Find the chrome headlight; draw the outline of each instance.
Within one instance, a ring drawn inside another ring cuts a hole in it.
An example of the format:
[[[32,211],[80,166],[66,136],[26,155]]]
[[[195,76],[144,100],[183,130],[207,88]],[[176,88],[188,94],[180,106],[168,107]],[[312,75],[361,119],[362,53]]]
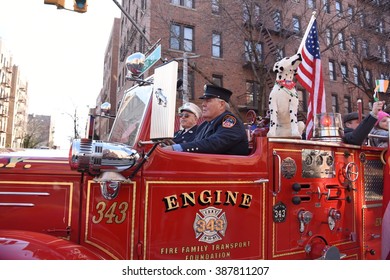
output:
[[[69,163],[72,170],[76,170],[82,172],[87,172],[93,175],[99,174],[99,173],[104,171],[119,172],[131,168],[139,158],[138,152],[125,144],[115,143],[106,143],[98,140],[82,139],[74,139],[69,152]]]

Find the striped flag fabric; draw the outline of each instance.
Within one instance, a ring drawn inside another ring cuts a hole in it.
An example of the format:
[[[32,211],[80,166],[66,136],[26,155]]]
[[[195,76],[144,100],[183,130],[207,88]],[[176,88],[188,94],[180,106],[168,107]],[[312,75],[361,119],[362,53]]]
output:
[[[383,199],[382,203],[383,211],[382,223],[381,246],[381,260],[390,260],[390,150],[387,148],[386,159],[386,164],[384,170],[383,194]]]
[[[373,96],[375,101],[379,101],[378,94],[378,92],[382,92],[384,93],[386,92],[389,85],[389,81],[387,80],[379,79],[381,80],[376,80],[376,86],[374,90],[374,94]]]
[[[301,48],[302,61],[298,68],[297,75],[296,77],[298,81],[309,93],[309,97],[307,117],[306,128],[306,139],[311,139],[313,135],[314,118],[317,114],[326,112],[326,103],[321,61],[316,19],[314,19],[306,32],[307,36],[303,38],[302,49]]]

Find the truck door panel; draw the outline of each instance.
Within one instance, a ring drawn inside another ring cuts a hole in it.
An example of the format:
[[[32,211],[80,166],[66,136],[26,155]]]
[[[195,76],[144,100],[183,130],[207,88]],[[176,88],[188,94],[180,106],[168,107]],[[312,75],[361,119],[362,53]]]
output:
[[[149,180],[145,182],[145,200],[144,211],[145,221],[143,245],[144,259],[186,259],[190,260],[197,259],[205,260],[212,259],[264,259],[264,238],[265,222],[264,207],[265,183],[255,183],[248,181],[201,180],[197,178],[189,178],[185,181]]]
[[[82,220],[82,229],[81,244],[92,247],[102,253],[106,254],[108,258],[117,259],[133,259],[136,251],[135,236],[137,233],[134,229],[139,227],[136,223],[135,215],[138,187],[137,182],[125,183],[121,184],[116,198],[108,199],[103,196],[100,184],[90,179],[87,181],[84,194],[86,202],[82,211],[85,215]]]
[[[0,228],[7,229],[16,229],[33,231],[45,233],[71,240],[78,242],[79,222],[80,192],[79,185],[79,177],[61,176],[51,176],[19,175],[11,175],[2,176],[0,183]]]
[[[357,233],[355,212],[356,208],[356,192],[345,187],[341,174],[345,165],[354,160],[353,155],[345,158],[344,151],[340,151],[332,147],[320,148],[308,145],[293,145],[273,143],[269,157],[271,178],[269,197],[272,210],[267,214],[271,222],[268,230],[269,236],[273,242],[268,242],[270,259],[289,259],[293,258],[304,259],[317,258],[312,251],[319,243],[323,243],[323,247],[336,245],[341,251],[357,247],[356,237]]]

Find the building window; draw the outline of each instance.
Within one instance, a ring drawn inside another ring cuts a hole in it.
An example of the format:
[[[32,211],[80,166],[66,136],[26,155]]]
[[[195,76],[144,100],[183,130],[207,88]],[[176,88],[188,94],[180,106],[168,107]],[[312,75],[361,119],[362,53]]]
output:
[[[335,81],[336,79],[335,65],[334,61],[329,61],[329,76],[330,80],[331,80]]]
[[[220,14],[220,1],[218,0],[212,0],[211,3],[211,10],[213,14]]]
[[[147,0],[141,0],[141,8],[144,12],[146,10],[147,6]]]
[[[261,12],[260,7],[258,4],[254,4],[252,5],[248,3],[243,3],[243,19],[244,23],[251,24],[257,24],[260,19],[260,14]]]
[[[337,93],[332,93],[331,97],[332,107],[332,112],[335,113],[339,112],[339,107],[338,100],[337,96],[338,97]]]
[[[322,0],[323,7],[323,11],[329,14],[330,14],[330,5],[329,0]]]
[[[260,19],[261,10],[259,5],[255,4],[254,9],[254,18],[256,22],[257,23]]]
[[[371,87],[373,83],[372,76],[372,74],[370,70],[366,69],[365,72],[365,77],[368,85]]]
[[[354,15],[354,7],[350,5],[348,5],[347,12],[349,18],[352,19]]]
[[[285,57],[284,53],[284,49],[279,47],[278,47],[276,51],[276,57],[277,61],[278,61],[284,58]]]
[[[307,5],[309,9],[315,9],[316,7],[316,1],[314,0],[307,0]]]
[[[339,46],[341,50],[346,50],[344,35],[341,31],[339,34],[338,32],[338,36]]]
[[[350,113],[352,111],[351,100],[350,96],[344,96],[344,114]]]
[[[359,19],[360,27],[365,27],[366,23],[364,22],[366,21],[365,17],[366,17],[364,13],[362,12],[360,12],[359,15]]]
[[[222,57],[222,51],[221,38],[221,34],[214,32],[213,31],[212,38],[212,56],[214,57],[218,57],[218,58]]]
[[[340,68],[343,80],[343,81],[347,81],[346,80],[348,77],[348,68],[346,63],[341,63]]]
[[[176,23],[171,24],[170,41],[170,48],[172,49],[181,50],[187,52],[192,52],[193,50],[193,28],[188,26],[180,25]]]
[[[245,61],[254,63],[258,61],[259,62],[263,61],[262,60],[263,54],[263,47],[262,43],[257,43],[251,42],[246,40],[244,43],[245,52]],[[253,47],[255,47],[255,51],[254,49]]]
[[[327,28],[326,31],[326,45],[329,46],[332,44],[332,30],[329,28]]]
[[[339,16],[342,16],[343,8],[342,10],[342,5],[341,1],[335,1],[336,14]]]
[[[383,20],[379,20],[376,24],[375,32],[376,31],[378,33],[383,33],[384,31],[384,24]]]
[[[294,15],[292,21],[293,27],[293,31],[296,33],[300,33],[301,29],[300,21],[299,17],[295,16]]]
[[[275,30],[280,31],[282,28],[282,23],[281,12],[279,11],[275,11],[274,15],[273,17],[275,26]]]
[[[378,46],[378,50],[380,57],[381,62],[382,62],[386,63],[388,59],[387,58],[387,51],[386,46],[382,45],[380,46]]]
[[[213,84],[220,87],[223,87],[223,76],[219,75],[217,75],[213,74],[212,77]]]
[[[353,36],[351,36],[350,39],[350,47],[352,52],[357,52],[356,38]]]
[[[389,80],[390,78],[390,74],[388,74],[380,73],[380,79]]]
[[[194,8],[194,1],[192,0],[171,0],[171,4],[179,6],[181,6],[189,8]]]
[[[356,85],[359,85],[359,70],[357,66],[354,66],[353,69],[353,74],[354,78],[353,80]]]
[[[363,40],[362,43],[362,56],[365,58],[367,58],[369,53],[368,48],[368,42],[367,40]]]
[[[259,93],[259,84],[255,82],[251,81],[247,81],[246,84],[245,103],[246,106],[255,107],[257,108],[257,97]]]

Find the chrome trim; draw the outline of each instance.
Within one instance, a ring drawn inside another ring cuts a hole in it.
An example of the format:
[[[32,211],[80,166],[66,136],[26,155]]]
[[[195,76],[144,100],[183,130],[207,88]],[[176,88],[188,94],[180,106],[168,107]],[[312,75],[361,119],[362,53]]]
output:
[[[260,178],[260,179],[254,181],[254,183],[259,183],[259,184],[263,183],[267,183],[270,181],[267,179]]]
[[[50,194],[51,193],[43,192],[0,192],[0,195],[19,195],[36,196],[49,196]]]
[[[363,205],[362,208],[365,209],[374,208],[378,208],[383,206],[382,203],[377,203],[379,204],[375,204]]]
[[[302,144],[311,145],[313,146],[318,145],[330,147],[342,147],[357,148],[361,148],[361,146],[342,143],[336,142],[331,142],[312,140],[302,140],[283,138],[268,138],[268,141],[274,143],[285,143]]]
[[[12,207],[33,207],[36,205],[32,203],[0,203],[0,208],[1,206]]]
[[[276,151],[273,151],[273,155],[277,157],[278,161],[278,189],[276,193],[273,188],[273,195],[275,196],[281,192],[281,175],[282,177],[281,170],[281,158],[277,153]]]

